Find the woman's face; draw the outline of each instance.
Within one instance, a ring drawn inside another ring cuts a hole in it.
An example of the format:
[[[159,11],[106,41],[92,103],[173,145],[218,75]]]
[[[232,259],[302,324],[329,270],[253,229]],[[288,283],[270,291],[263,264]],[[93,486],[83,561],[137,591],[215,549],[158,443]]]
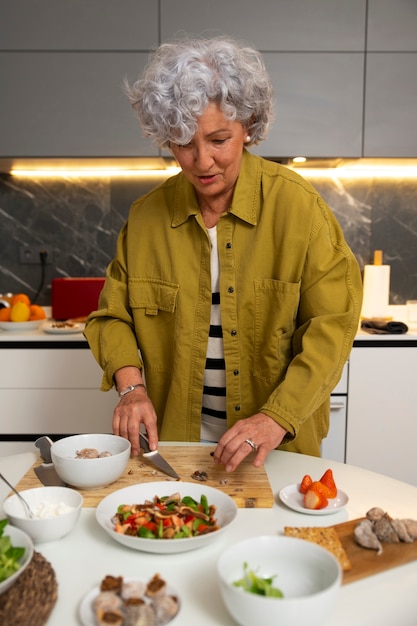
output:
[[[198,129],[190,143],[182,146],[171,142],[171,151],[178,162],[186,178],[195,187],[198,198],[207,202],[223,197],[226,203],[230,202],[235,184],[239,174],[243,148],[247,133],[240,122],[227,120],[218,105],[214,103],[210,103],[198,121]],[[224,211],[229,207],[225,206]]]

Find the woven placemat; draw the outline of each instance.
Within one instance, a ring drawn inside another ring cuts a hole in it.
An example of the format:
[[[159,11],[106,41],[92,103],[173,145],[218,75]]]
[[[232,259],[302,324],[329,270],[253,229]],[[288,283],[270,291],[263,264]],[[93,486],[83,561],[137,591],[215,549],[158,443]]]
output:
[[[54,570],[49,562],[39,553],[35,551],[32,560],[25,570],[12,586],[0,597],[0,626],[45,626],[58,597],[58,586]]]

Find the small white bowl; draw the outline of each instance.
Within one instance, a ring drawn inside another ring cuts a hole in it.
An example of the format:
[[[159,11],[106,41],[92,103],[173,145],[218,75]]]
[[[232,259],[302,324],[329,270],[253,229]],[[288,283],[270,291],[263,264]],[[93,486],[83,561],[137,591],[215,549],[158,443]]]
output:
[[[11,525],[19,528],[29,535],[35,543],[48,542],[56,540],[70,533],[78,521],[81,512],[83,501],[82,495],[74,489],[63,487],[51,486],[49,487],[42,487],[25,490],[20,492],[29,505],[32,511],[36,512],[38,506],[63,504],[72,507],[71,510],[54,517],[32,518],[27,517],[23,506],[17,495],[13,495],[6,499],[3,505],[4,512]]]
[[[122,475],[126,468],[130,457],[131,445],[127,439],[112,434],[81,434],[63,438],[53,443],[51,447],[51,458],[57,473],[62,480],[67,484],[80,489],[91,490],[103,488],[116,481]],[[110,452],[111,456],[90,459],[82,458],[77,458],[77,452],[86,448],[96,449],[99,453]]]
[[[14,584],[19,577],[24,571],[32,559],[34,550],[33,544],[31,538],[26,533],[19,529],[7,524],[3,530],[2,536],[5,537],[9,536],[13,547],[22,547],[26,550],[20,560],[20,568],[8,578],[0,583],[0,595],[2,594]]]
[[[218,576],[220,591],[228,612],[240,626],[251,626],[260,623],[264,626],[318,626],[324,622],[330,613],[339,593],[342,577],[341,567],[336,559],[330,552],[315,544],[301,539],[277,536],[261,536],[247,539],[230,545],[222,554],[218,561]],[[282,591],[284,598],[268,597],[254,594],[232,584],[244,576],[244,563],[260,577],[268,577],[275,576],[273,585]]]

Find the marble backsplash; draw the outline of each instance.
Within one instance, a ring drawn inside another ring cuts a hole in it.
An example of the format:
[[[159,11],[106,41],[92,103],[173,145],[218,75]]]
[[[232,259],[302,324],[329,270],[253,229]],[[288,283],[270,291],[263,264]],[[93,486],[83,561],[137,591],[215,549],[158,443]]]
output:
[[[59,277],[79,277],[104,276],[106,268],[114,253],[117,235],[127,216],[131,202],[163,179],[147,178],[19,178],[1,174],[0,181],[0,292],[24,292],[33,298],[42,284],[42,265],[20,264],[20,248],[26,245],[39,248],[46,245],[52,252],[52,260],[46,265],[43,285],[37,298],[37,304],[50,305],[51,279]],[[391,265],[390,304],[404,304],[407,299],[417,299],[417,179],[350,178],[342,179],[330,175],[311,181],[334,212],[361,267],[373,261],[373,251],[381,248],[384,252],[384,263]]]

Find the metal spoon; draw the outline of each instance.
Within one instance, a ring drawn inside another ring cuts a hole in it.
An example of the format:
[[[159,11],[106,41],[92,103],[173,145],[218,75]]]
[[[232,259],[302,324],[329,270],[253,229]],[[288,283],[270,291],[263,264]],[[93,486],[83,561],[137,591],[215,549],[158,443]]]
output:
[[[0,477],[11,489],[17,496],[24,506],[26,514],[26,516],[32,519],[35,517],[28,503],[6,478],[0,472]]]

